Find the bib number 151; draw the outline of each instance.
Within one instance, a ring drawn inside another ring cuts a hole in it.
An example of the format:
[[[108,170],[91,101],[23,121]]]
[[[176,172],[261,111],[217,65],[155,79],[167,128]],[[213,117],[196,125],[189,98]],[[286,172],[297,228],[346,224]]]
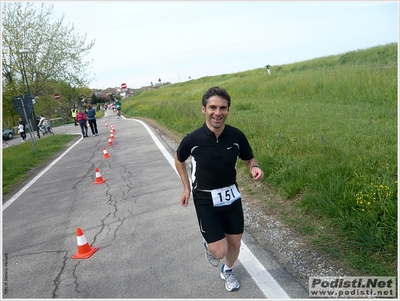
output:
[[[211,192],[214,206],[217,207],[222,206],[229,205],[241,197],[240,193],[237,188],[235,184],[231,185],[232,186],[212,190]]]

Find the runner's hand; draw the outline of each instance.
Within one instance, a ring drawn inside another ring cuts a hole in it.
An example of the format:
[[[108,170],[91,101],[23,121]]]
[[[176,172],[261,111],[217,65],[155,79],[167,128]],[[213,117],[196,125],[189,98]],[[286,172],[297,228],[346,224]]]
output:
[[[253,179],[257,181],[261,181],[263,179],[264,173],[259,167],[253,167],[251,170],[251,172]]]
[[[188,191],[185,190],[182,194],[180,201],[180,203],[183,207],[187,207],[188,205],[189,200],[190,196],[190,190]]]

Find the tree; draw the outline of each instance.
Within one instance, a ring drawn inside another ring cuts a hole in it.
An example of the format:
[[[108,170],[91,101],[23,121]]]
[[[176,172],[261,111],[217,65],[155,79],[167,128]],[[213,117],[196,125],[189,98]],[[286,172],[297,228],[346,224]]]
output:
[[[89,62],[85,62],[84,58],[89,52],[94,45],[94,41],[89,42],[86,46],[86,34],[83,38],[74,33],[74,26],[70,28],[62,25],[65,15],[51,24],[53,13],[53,5],[47,6],[42,2],[38,8],[38,4],[19,2],[3,3],[2,12],[2,60],[3,75],[6,82],[12,82],[15,77],[21,79],[22,75],[22,69],[19,51],[25,49],[31,52],[24,57],[29,82],[33,83],[33,90],[38,94],[41,82],[50,79],[64,81],[68,83],[72,86],[83,86],[89,83],[88,72]]]
[[[54,82],[65,83],[73,89],[86,86],[90,82],[89,73],[92,62],[83,60],[87,55],[94,45],[95,41],[86,42],[86,35],[82,36],[75,33],[73,25],[63,26],[65,14],[59,19],[54,20],[53,5],[48,5],[44,2],[39,3],[19,2],[7,2],[2,5],[2,60],[3,114],[10,111],[12,96],[26,94],[27,89],[23,82],[23,71],[20,50],[25,49],[29,51],[24,57],[26,72],[32,94],[39,96],[54,96]]]
[[[93,105],[97,105],[100,101],[98,97],[93,93],[91,97],[91,104]]]

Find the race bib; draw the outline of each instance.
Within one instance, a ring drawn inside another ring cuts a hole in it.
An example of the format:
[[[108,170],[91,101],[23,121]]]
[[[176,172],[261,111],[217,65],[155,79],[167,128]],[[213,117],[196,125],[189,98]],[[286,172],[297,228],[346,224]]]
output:
[[[235,184],[231,185],[232,186],[217,189],[211,190],[211,192],[213,203],[214,206],[217,207],[229,205],[241,197],[240,193],[237,188]]]

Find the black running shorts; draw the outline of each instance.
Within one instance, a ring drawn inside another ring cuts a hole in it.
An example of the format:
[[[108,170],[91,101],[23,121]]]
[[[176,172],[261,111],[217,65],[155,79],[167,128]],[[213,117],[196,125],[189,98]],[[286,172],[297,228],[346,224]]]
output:
[[[214,207],[211,199],[211,195],[209,192],[197,191],[193,193],[193,197],[198,220],[201,233],[206,241],[210,243],[223,239],[226,234],[242,234],[244,230],[244,219],[241,199],[236,200],[230,205],[218,207]]]

